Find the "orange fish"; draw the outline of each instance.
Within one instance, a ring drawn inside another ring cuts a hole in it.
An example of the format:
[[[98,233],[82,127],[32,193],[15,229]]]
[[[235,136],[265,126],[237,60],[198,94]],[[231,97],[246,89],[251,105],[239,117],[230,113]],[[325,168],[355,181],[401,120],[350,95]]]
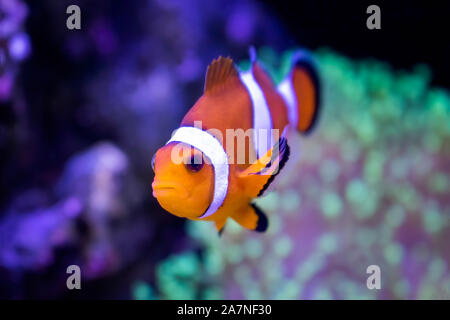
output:
[[[187,113],[167,144],[158,150],[153,157],[152,164],[155,175],[152,185],[153,195],[164,209],[177,216],[195,220],[214,221],[219,235],[229,217],[248,229],[258,231],[265,231],[268,225],[268,219],[261,209],[252,203],[253,199],[262,195],[289,158],[289,148],[286,138],[286,129],[291,126],[301,133],[306,133],[311,131],[317,119],[320,97],[318,75],[310,55],[303,51],[296,51],[292,57],[292,68],[285,78],[277,87],[256,58],[256,54],[251,50],[251,68],[247,71],[238,70],[230,58],[219,57],[212,62],[207,69],[204,93]]]

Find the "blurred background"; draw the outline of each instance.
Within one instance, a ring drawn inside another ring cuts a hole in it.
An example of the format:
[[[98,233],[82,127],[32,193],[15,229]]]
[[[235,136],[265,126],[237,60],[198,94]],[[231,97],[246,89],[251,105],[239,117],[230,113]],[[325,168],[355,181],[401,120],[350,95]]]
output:
[[[366,29],[366,9],[372,2],[303,1],[294,6],[286,1],[220,0],[142,0],[128,1],[46,0],[40,1],[0,0],[0,298],[7,299],[430,299],[450,299],[450,114],[449,71],[450,44],[444,35],[450,4],[412,1],[377,2],[381,9],[381,30]],[[288,137],[293,155],[275,182],[274,191],[256,201],[269,216],[269,229],[264,235],[244,230],[230,220],[221,239],[212,224],[187,221],[165,212],[151,195],[153,174],[150,164],[153,153],[170,138],[171,133],[202,92],[205,69],[213,58],[227,54],[243,65],[248,59],[247,50],[251,44],[258,48],[259,56],[277,81],[287,61],[286,50],[300,45],[312,51],[317,60],[323,87],[323,111],[314,135]],[[82,290],[66,289],[66,267],[73,264],[81,266]],[[73,3],[81,7],[81,30],[66,29],[66,8]],[[381,290],[366,289],[366,267],[373,264],[381,266]]]

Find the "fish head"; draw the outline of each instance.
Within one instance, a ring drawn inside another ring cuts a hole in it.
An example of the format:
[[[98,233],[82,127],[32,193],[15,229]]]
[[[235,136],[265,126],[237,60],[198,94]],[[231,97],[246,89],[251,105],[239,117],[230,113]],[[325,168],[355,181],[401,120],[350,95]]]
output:
[[[214,188],[214,171],[213,167],[203,153],[197,149],[189,145],[179,142],[171,142],[158,150],[153,157],[152,164],[155,175],[152,185],[153,195],[164,209],[177,216],[194,219],[200,217],[207,209],[212,201]]]

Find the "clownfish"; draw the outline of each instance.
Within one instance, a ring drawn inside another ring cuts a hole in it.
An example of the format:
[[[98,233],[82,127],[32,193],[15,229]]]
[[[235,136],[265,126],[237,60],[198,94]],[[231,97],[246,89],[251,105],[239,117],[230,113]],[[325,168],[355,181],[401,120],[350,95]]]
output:
[[[290,71],[277,87],[272,79],[257,60],[255,50],[251,49],[251,68],[247,71],[238,70],[231,58],[218,57],[207,68],[203,94],[184,117],[179,128],[175,130],[170,140],[153,155],[152,166],[155,173],[152,185],[153,195],[164,209],[177,216],[195,220],[213,221],[220,235],[228,218],[232,219],[245,228],[261,232],[267,230],[268,222],[266,214],[251,201],[255,198],[261,196],[288,160],[290,152],[286,137],[287,128],[293,128],[303,134],[311,132],[317,121],[320,103],[320,93],[318,73],[313,60],[307,52],[298,49],[292,56]],[[238,147],[234,144],[236,136],[228,133],[233,132],[245,132],[245,155],[239,154]],[[257,136],[266,129],[266,135]]]

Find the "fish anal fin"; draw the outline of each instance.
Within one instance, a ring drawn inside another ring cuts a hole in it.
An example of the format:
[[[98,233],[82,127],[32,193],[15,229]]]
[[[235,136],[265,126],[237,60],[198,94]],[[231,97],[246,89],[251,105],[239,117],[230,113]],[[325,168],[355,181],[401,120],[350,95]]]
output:
[[[239,83],[239,75],[237,70],[232,59],[228,57],[223,57],[221,56],[211,62],[207,69],[204,90],[205,95],[213,94],[224,89],[228,85],[234,82]]]
[[[266,231],[268,224],[268,220],[266,214],[254,204],[249,204],[243,209],[235,213],[232,218],[243,227],[247,229],[252,230],[259,232],[263,232]]]

